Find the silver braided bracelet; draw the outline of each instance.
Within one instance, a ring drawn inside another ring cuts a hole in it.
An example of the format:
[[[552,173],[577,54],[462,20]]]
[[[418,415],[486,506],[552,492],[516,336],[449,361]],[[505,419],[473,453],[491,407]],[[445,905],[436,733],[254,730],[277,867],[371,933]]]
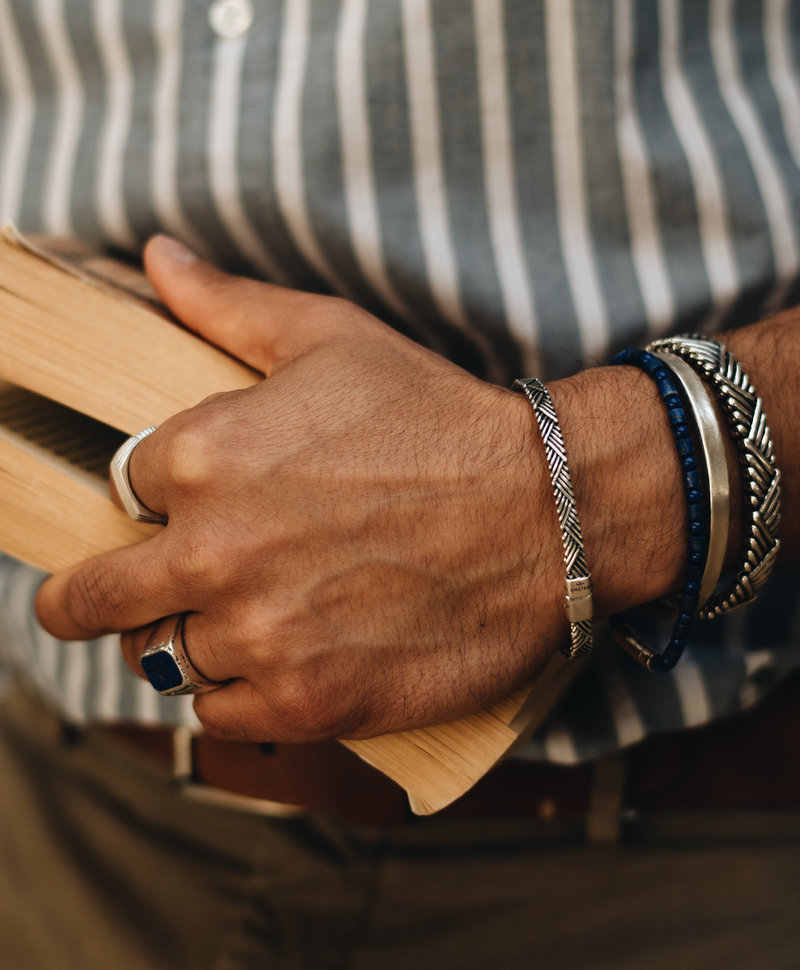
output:
[[[739,450],[747,521],[740,564],[732,583],[710,599],[697,614],[702,618],[711,619],[754,599],[770,575],[779,551],[778,529],[781,515],[780,473],[775,464],[773,443],[761,400],[741,367],[724,345],[697,335],[689,335],[655,341],[648,349],[675,355],[689,363],[714,390],[721,404]]]
[[[561,651],[570,659],[589,654],[593,646],[592,627],[593,608],[591,579],[586,561],[581,530],[576,508],[564,441],[553,404],[544,383],[535,378],[517,380],[513,386],[525,394],[531,404],[541,433],[561,531],[566,570],[565,585],[565,605],[570,627],[570,642]]]

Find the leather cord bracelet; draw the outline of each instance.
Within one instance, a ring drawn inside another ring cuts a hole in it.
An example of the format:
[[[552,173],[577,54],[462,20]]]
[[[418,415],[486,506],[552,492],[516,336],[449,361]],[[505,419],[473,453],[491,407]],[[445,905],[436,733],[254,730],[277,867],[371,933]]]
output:
[[[518,379],[513,386],[525,394],[531,404],[542,438],[561,531],[566,571],[565,584],[565,605],[570,627],[570,641],[561,650],[568,659],[589,655],[593,646],[592,623],[593,611],[591,578],[586,561],[581,532],[563,438],[554,406],[545,385],[536,378]]]

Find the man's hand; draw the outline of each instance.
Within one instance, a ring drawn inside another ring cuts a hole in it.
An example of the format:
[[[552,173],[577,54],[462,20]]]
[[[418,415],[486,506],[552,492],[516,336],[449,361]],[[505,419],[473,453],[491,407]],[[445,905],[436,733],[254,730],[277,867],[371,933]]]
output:
[[[553,502],[532,415],[523,396],[485,384],[408,340],[349,303],[227,276],[159,238],[145,253],[149,276],[163,299],[188,326],[269,376],[254,388],[215,396],[169,420],[136,447],[129,468],[135,492],[149,508],[169,515],[168,526],[152,541],[106,554],[47,580],[36,603],[42,624],[59,637],[78,638],[122,630],[125,659],[136,673],[150,624],[169,614],[188,612],[184,640],[195,667],[223,687],[195,698],[196,712],[208,730],[227,737],[300,741],[332,736],[365,736],[452,719],[498,700],[531,676],[560,644],[567,627],[562,604],[563,565]]]
[[[146,270],[164,301],[186,325],[268,376],[256,387],[215,396],[167,421],[135,448],[129,465],[132,484],[143,504],[170,517],[164,531],[146,543],[108,553],[50,578],[41,588],[36,607],[43,625],[57,636],[74,639],[120,630],[126,659],[136,673],[151,626],[162,617],[187,612],[183,641],[199,673],[224,685],[194,698],[197,715],[212,734],[243,739],[303,741],[329,737],[364,737],[454,719],[496,702],[534,676],[567,635],[562,544],[540,436],[525,397],[479,381],[349,303],[228,276],[160,237],[146,249]],[[663,405],[653,382],[634,367],[601,367],[549,385],[566,443],[593,587],[596,618],[650,601],[681,587],[686,567],[686,511],[678,459]],[[800,462],[795,442],[797,395],[791,369],[800,339],[796,311],[730,335],[728,339],[765,400],[785,480],[784,539],[790,556],[800,547],[800,518],[796,515]],[[735,557],[742,509],[733,501],[729,552]],[[736,451],[728,442],[732,479],[737,482]]]

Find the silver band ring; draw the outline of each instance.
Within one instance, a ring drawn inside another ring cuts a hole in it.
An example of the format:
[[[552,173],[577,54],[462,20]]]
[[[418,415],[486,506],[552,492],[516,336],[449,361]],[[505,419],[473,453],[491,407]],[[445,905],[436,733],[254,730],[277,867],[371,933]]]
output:
[[[183,631],[186,613],[165,617],[155,625],[140,656],[140,664],[147,678],[156,691],[166,696],[206,692],[217,688],[222,684],[204,677],[193,665],[188,657],[183,639]]]
[[[156,430],[156,426],[151,426],[128,438],[120,447],[114,455],[110,464],[110,473],[112,485],[125,511],[133,520],[159,524],[166,524],[168,520],[166,515],[155,512],[143,504],[135,494],[129,476],[129,462],[133,451],[139,442]]]

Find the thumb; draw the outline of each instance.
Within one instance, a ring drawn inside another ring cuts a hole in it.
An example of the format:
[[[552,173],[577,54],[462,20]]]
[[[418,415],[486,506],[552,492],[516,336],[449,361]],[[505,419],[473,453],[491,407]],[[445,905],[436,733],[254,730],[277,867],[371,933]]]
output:
[[[172,237],[157,235],[150,240],[144,250],[144,264],[149,279],[160,298],[181,322],[207,340],[267,375],[317,342],[320,334],[302,326],[308,301],[315,298],[306,293],[225,273],[201,258]]]

